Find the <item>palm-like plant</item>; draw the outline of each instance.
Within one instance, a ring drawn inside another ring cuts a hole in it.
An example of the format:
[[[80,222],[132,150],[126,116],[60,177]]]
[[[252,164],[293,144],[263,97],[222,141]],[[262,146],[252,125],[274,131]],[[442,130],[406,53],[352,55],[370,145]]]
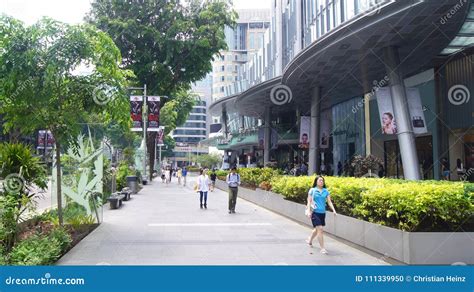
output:
[[[16,143],[5,143],[0,145],[0,176],[3,180],[3,186],[0,192],[0,208],[2,212],[0,212],[0,223],[3,230],[1,241],[3,241],[7,252],[11,249],[15,241],[17,233],[17,227],[22,215],[26,210],[34,208],[34,197],[47,187],[46,171],[40,163],[39,159],[33,156],[28,146]]]

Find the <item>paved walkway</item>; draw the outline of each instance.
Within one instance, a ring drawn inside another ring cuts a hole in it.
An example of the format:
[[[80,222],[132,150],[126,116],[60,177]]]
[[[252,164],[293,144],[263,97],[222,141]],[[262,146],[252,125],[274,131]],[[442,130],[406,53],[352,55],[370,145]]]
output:
[[[178,186],[175,179],[169,187],[156,180],[136,195],[119,210],[109,210],[108,206],[104,207],[104,222],[98,228],[75,247],[57,263],[61,265],[236,265],[375,265],[387,264],[376,256],[371,255],[326,236],[326,247],[329,252],[328,256],[320,253],[315,240],[315,248],[308,247],[304,241],[310,233],[310,229],[272,212],[266,210],[246,201],[239,199],[237,203],[236,214],[227,214],[227,193],[219,190],[209,193],[208,210],[199,209],[198,195],[191,190],[192,181],[187,187]]]

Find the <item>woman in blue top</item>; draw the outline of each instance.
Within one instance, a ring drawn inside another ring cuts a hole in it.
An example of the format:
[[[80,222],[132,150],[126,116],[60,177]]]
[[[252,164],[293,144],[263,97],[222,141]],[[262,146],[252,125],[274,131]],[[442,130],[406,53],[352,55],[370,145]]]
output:
[[[326,202],[327,201],[329,206],[336,216],[336,212],[331,199],[329,192],[326,188],[324,178],[321,176],[319,176],[314,179],[313,187],[309,190],[308,195],[308,203],[307,208],[312,211],[308,215],[311,219],[314,228],[310,237],[305,241],[312,247],[313,238],[317,237],[321,248],[321,253],[327,254],[327,251],[324,247],[323,230],[323,226],[325,226]]]

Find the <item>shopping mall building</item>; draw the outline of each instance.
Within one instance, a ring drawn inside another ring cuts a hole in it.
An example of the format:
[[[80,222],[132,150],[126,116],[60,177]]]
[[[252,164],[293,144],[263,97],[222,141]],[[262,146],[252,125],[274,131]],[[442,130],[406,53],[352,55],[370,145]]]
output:
[[[281,167],[303,162],[308,164],[310,174],[323,171],[337,174],[337,167],[357,155],[373,155],[383,160],[385,176],[412,179],[441,179],[441,165],[443,157],[447,159],[453,180],[461,179],[456,172],[459,161],[467,173],[464,178],[473,179],[474,165],[474,10],[474,0],[424,0],[396,1],[352,0],[272,0],[272,21],[266,33],[263,48],[244,66],[240,80],[228,88],[229,95],[211,103],[210,113],[221,118],[224,133],[213,142],[224,152],[228,163],[246,166],[276,164]]]

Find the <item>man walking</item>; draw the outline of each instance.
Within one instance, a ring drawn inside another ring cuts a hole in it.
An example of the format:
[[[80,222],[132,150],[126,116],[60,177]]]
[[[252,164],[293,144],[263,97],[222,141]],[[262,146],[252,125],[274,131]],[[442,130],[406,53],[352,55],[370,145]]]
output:
[[[237,198],[238,191],[238,187],[240,184],[240,176],[236,171],[236,167],[232,167],[231,171],[232,172],[228,174],[226,181],[229,187],[229,214],[235,213],[236,202]]]
[[[187,168],[185,167],[183,167],[181,175],[182,175],[183,181],[183,186],[186,186]]]

